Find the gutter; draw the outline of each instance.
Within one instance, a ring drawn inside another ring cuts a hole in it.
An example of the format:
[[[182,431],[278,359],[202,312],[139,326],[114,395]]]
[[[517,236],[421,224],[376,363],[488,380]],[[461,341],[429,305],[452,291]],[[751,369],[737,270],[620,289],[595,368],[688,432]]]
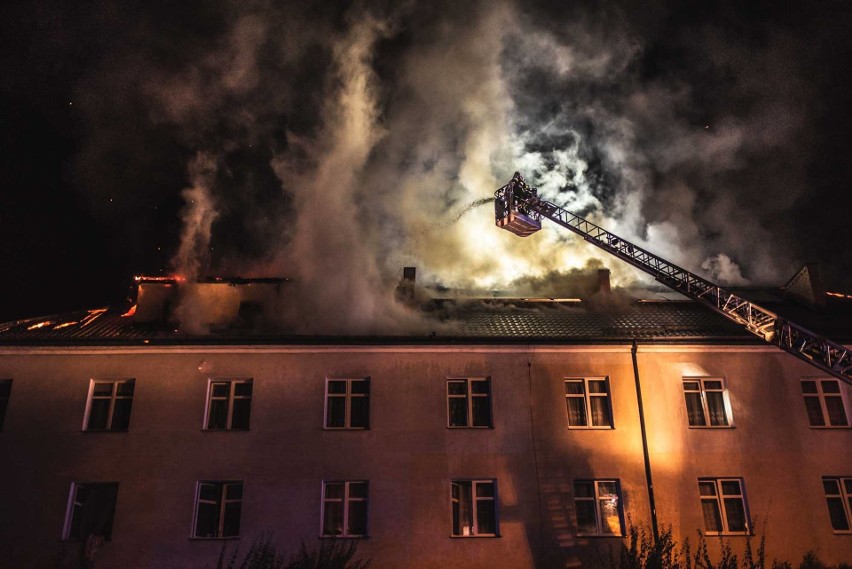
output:
[[[651,517],[652,532],[655,544],[659,543],[659,533],[652,477],[644,411],[637,357],[638,341],[634,338],[632,342],[631,353],[632,362],[634,373],[635,385],[641,431],[644,465],[648,495]]]

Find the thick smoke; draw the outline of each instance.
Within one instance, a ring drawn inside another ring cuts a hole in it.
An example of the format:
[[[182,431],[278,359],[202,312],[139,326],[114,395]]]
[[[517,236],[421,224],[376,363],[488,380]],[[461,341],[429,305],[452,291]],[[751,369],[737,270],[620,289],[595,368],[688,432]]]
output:
[[[660,37],[670,29],[626,9],[502,2],[406,3],[395,9],[363,2],[340,10],[323,4],[225,3],[208,11],[185,35],[169,28],[153,33],[143,17],[138,42],[152,50],[116,54],[80,88],[93,96],[118,81],[135,109],[144,109],[151,131],[167,136],[179,150],[171,160],[192,163],[175,269],[191,278],[204,272],[292,278],[292,312],[282,316],[289,326],[312,332],[371,332],[412,328],[415,317],[392,295],[403,266],[416,265],[421,284],[461,289],[507,290],[521,282],[535,291],[537,278],[554,294],[562,277],[567,291],[577,289],[578,269],[608,266],[616,285],[632,284],[645,278],[552,224],[525,240],[494,228],[493,210],[483,203],[518,170],[546,197],[679,264],[727,284],[780,282],[795,268],[801,248],[783,230],[806,189],[808,117],[801,103],[808,95],[795,54],[802,41],[770,28],[740,40],[719,23],[686,25],[682,37]],[[100,146],[82,154],[86,162],[103,155]],[[92,132],[113,127],[92,119]],[[674,9],[662,12],[676,20]]]

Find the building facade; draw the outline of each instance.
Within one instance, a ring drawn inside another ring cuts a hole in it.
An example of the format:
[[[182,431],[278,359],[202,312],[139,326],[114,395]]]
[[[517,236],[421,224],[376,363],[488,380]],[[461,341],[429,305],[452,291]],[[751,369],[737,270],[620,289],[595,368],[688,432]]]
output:
[[[83,330],[78,322],[55,331],[61,319],[15,323],[0,333],[0,445],[2,504],[0,511],[0,567],[52,567],[63,549],[91,546],[95,567],[174,568],[214,566],[224,542],[244,549],[266,532],[288,552],[322,538],[360,539],[359,556],[372,559],[372,567],[564,567],[593,565],[623,544],[628,526],[671,526],[679,540],[705,534],[712,552],[719,535],[741,550],[748,536],[765,537],[768,556],[795,561],[812,549],[828,564],[852,561],[852,438],[849,387],[771,347],[757,344],[737,333],[675,336],[589,338],[576,331],[573,337],[501,335],[399,340],[243,338],[239,335],[168,338],[142,330],[108,311]],[[554,314],[518,313],[515,326],[603,320],[574,307]],[[646,320],[693,307],[671,303],[645,311]],[[487,325],[499,331],[505,310]],[[652,516],[648,471],[656,508]]]

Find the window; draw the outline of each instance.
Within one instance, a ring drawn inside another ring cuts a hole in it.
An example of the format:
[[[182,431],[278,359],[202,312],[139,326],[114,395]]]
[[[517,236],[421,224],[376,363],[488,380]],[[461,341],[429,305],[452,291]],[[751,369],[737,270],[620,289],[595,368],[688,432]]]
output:
[[[0,431],[2,431],[7,408],[10,396],[12,381],[11,379],[2,379],[0,382]]]
[[[69,540],[84,541],[91,536],[99,536],[109,540],[111,536],[118,488],[118,484],[114,482],[105,483],[72,483],[63,538]]]
[[[453,480],[451,484],[452,536],[498,536],[498,525],[496,511],[496,480]]]
[[[822,479],[832,527],[835,532],[850,532],[852,529],[852,477],[838,478],[832,478],[826,477]]]
[[[193,536],[197,538],[226,538],[239,536],[243,488],[243,481],[200,481],[197,486],[196,503]]]
[[[742,480],[737,478],[701,478],[698,483],[705,528],[707,534],[719,535],[726,534],[748,534],[750,525]]]
[[[135,380],[110,381],[91,380],[85,414],[83,431],[128,431],[135,386]]]
[[[618,480],[579,480],[574,482],[574,495],[578,534],[587,536],[592,535],[601,535],[620,536],[624,535],[623,520],[623,511]]]
[[[209,382],[207,413],[205,420],[205,428],[209,430],[249,430],[253,381],[248,380],[214,380]]]
[[[578,378],[578,379],[565,379],[565,393],[567,414],[569,427],[608,428],[612,428],[612,417],[609,393],[608,378]]]
[[[448,427],[456,427],[487,428],[492,427],[491,396],[490,378],[479,378],[477,379],[448,379],[447,384]]]
[[[337,482],[323,482],[323,488],[322,535],[330,537],[362,537],[367,535],[368,485],[368,481],[339,481]]]
[[[368,429],[370,417],[370,378],[360,379],[326,379],[325,429]]]
[[[730,422],[729,404],[726,390],[721,379],[684,378],[683,384],[689,423],[690,427],[730,427]]]
[[[819,380],[802,380],[801,385],[810,426],[815,427],[848,427],[849,423],[839,381],[835,379],[821,379]]]

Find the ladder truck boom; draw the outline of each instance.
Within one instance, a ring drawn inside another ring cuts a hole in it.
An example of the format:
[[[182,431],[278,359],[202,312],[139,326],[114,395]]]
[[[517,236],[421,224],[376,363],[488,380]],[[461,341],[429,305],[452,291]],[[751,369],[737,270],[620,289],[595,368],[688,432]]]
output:
[[[610,232],[591,222],[539,197],[536,189],[529,186],[517,171],[511,181],[495,192],[495,207],[496,225],[524,238],[541,229],[541,218],[545,218],[576,233],[589,242],[652,276],[658,281],[676,291],[712,309],[768,343],[772,344],[847,383],[852,385],[852,354],[849,349],[776,314],[670,262]]]

